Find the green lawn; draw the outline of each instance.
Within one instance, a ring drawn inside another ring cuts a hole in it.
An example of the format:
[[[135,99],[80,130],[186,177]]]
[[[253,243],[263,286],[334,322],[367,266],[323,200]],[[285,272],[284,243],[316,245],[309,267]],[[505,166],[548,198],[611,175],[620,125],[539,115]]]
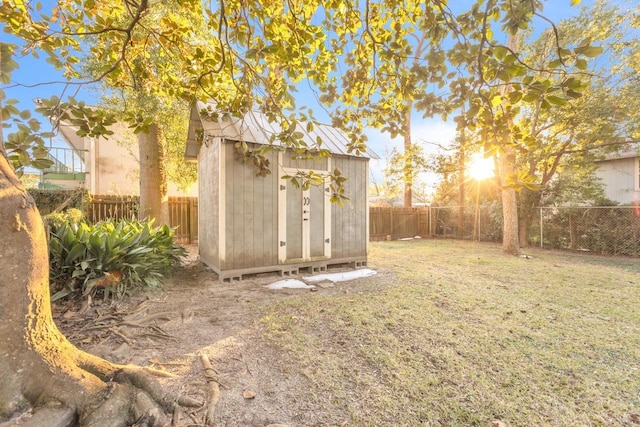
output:
[[[372,243],[369,265],[380,273],[376,276],[298,296],[272,306],[262,319],[266,339],[282,349],[314,386],[309,395],[326,402],[327,409],[346,415],[350,425],[365,426],[469,425],[490,426],[493,420],[500,420],[509,426],[632,425],[640,422],[640,260],[528,249],[529,259],[502,256],[498,245],[436,240]]]

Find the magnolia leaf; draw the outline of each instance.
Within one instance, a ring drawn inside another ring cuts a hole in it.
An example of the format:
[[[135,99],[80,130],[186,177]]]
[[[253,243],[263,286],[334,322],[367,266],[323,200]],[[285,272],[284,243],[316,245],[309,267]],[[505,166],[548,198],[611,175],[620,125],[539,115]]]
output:
[[[579,70],[584,71],[588,68],[588,64],[586,60],[582,58],[576,60],[576,66]]]
[[[493,107],[500,105],[502,102],[502,96],[500,95],[496,95],[491,99],[491,103]]]
[[[603,52],[603,47],[599,46],[587,46],[583,47],[579,47],[575,49],[576,54],[580,54],[585,56],[588,57],[595,57],[599,55]]]
[[[557,68],[563,65],[563,63],[560,59],[556,59],[556,60],[550,62],[548,65],[549,68]]]
[[[558,96],[552,95],[550,95],[546,97],[546,100],[550,103],[554,105],[565,105],[567,102],[568,101],[564,98]]]

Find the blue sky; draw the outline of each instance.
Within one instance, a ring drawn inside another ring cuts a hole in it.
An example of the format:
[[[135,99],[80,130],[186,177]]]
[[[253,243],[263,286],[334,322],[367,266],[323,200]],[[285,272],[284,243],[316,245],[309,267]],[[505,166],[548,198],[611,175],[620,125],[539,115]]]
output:
[[[66,86],[62,84],[55,84],[50,82],[64,81],[60,73],[42,59],[36,59],[31,57],[19,58],[20,68],[14,72],[12,84],[3,87],[9,99],[14,98],[20,100],[19,109],[32,108],[33,104],[32,100],[39,97],[47,98],[53,95],[65,98],[72,95],[89,103],[95,103],[99,98],[99,93],[89,87]],[[451,122],[445,122],[438,118],[430,119],[423,119],[417,116],[413,124],[413,133],[414,141],[427,141],[445,144],[451,141],[455,136],[455,129]],[[596,0],[583,0],[579,7],[570,7],[570,0],[547,0],[544,4],[543,14],[554,22],[579,14],[580,7],[592,5]],[[392,140],[387,136],[375,130],[368,130],[368,135],[371,148],[383,158],[386,152],[401,145],[401,140]],[[307,91],[301,91],[298,105],[306,105],[315,109],[317,118],[325,122],[329,121],[327,114],[319,107]],[[380,180],[384,161],[373,161],[371,167],[375,180]],[[457,8],[464,9],[466,4],[473,3],[465,0],[456,0],[452,3]],[[625,0],[615,0],[616,4],[625,4]],[[436,182],[427,182],[427,186],[433,186]],[[429,146],[425,146],[426,151],[430,150]],[[10,41],[4,36],[4,41]]]

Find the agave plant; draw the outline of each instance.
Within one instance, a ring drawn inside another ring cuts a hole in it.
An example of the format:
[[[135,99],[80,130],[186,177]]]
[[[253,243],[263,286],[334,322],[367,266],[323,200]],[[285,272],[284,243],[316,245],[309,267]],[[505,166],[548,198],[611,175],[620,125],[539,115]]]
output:
[[[138,288],[159,286],[162,280],[171,275],[172,269],[180,264],[180,258],[186,255],[186,251],[174,242],[172,229],[167,226],[153,227],[152,222],[125,219],[117,221],[102,221],[92,225],[82,222],[78,223],[64,222],[52,228],[49,241],[50,269],[51,282],[56,285],[52,297],[54,301],[75,292],[87,294],[101,288],[107,297],[113,295],[121,297]]]

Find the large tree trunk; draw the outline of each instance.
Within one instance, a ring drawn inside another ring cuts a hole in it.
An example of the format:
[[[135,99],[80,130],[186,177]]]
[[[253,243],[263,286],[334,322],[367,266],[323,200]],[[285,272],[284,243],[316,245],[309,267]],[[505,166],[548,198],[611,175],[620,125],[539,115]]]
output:
[[[504,149],[501,155],[500,172],[501,186],[502,188],[501,193],[503,213],[503,232],[502,253],[509,255],[518,255],[520,251],[518,237],[518,211],[517,198],[515,189],[507,185],[507,179],[516,173],[516,153],[514,149],[510,144],[511,141],[501,141],[504,145]],[[517,43],[517,36],[514,34],[510,34],[508,40],[508,45],[512,52],[515,52]],[[502,91],[503,95],[508,94],[511,90],[511,85],[505,85]]]
[[[502,190],[501,190],[503,214],[503,232],[502,253],[509,255],[519,255],[518,225],[518,214],[517,199],[515,189],[507,185],[506,179],[514,174],[516,169],[515,160],[515,153],[513,149],[509,147],[504,150],[501,156],[501,162],[500,173]]]
[[[535,214],[534,210],[540,205],[541,195],[540,191],[532,191],[527,189],[523,189],[520,194],[519,215],[519,242],[521,247],[525,247],[529,246],[529,238],[530,230]]]
[[[166,173],[164,165],[164,151],[161,130],[157,123],[153,123],[150,127],[148,133],[142,132],[138,133],[138,138],[140,165],[140,200],[139,219],[155,219],[155,225],[169,224],[169,216]]]
[[[459,178],[458,176],[459,187],[458,228],[457,236],[460,238],[464,238],[464,221],[466,197],[465,192],[465,179],[466,169],[465,162],[464,129],[462,132],[462,140],[460,148],[459,169]],[[475,228],[475,221],[474,223],[474,230]]]
[[[0,422],[31,404],[57,401],[76,411],[82,426],[124,426],[146,417],[147,425],[163,425],[167,422],[164,413],[154,402],[162,402],[160,385],[146,379],[141,368],[115,365],[77,349],[61,334],[52,320],[48,280],[49,273],[47,245],[43,223],[33,200],[21,184],[5,155],[0,153],[0,233],[2,240],[0,252],[0,311],[2,318],[0,325]],[[150,392],[144,392],[131,384],[142,385]],[[164,409],[171,410],[169,402]]]

